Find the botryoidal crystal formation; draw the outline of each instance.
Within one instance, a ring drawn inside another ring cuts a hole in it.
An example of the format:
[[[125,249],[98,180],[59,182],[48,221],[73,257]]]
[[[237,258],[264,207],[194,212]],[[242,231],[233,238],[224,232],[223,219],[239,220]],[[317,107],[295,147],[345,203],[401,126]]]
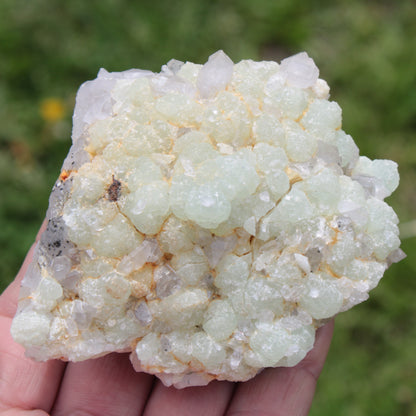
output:
[[[341,129],[341,109],[337,103],[329,100],[329,88],[312,59],[304,52],[275,63],[244,60],[235,64],[220,50],[203,65],[172,60],[158,73],[140,70],[110,73],[102,69],[97,78],[80,86],[73,119],[73,143],[51,195],[46,227],[36,248],[34,258],[22,282],[18,310],[11,329],[14,339],[25,347],[28,356],[36,360],[61,359],[79,361],[111,353],[130,351],[134,369],[157,375],[165,384],[180,387],[207,384],[211,379],[245,381],[265,367],[294,366],[314,345],[315,331],[331,317],[367,299],[369,291],[377,285],[388,265],[402,258],[396,212],[383,201],[400,183],[396,163],[388,160],[372,160],[360,155],[352,138]]]

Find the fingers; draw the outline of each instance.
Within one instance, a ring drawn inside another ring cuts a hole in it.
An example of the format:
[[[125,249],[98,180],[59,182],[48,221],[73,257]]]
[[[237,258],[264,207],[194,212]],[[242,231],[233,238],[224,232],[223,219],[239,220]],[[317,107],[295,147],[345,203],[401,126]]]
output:
[[[15,343],[10,334],[11,318],[0,316],[0,410],[15,408],[19,408],[28,410],[33,409],[40,409],[49,412],[53,404],[55,397],[65,366],[65,364],[59,361],[49,361],[45,363],[37,363],[25,357],[23,347]]]
[[[147,374],[135,372],[131,364],[127,354],[113,353],[100,358],[77,363],[68,363],[66,370],[52,413],[55,416],[73,415],[122,416],[137,416],[142,412],[153,383],[153,377]]]
[[[9,409],[2,412],[0,410],[0,416],[47,416],[49,415],[45,412],[41,410],[25,410],[19,409],[13,408],[15,409]]]
[[[178,390],[173,387],[166,387],[159,381],[158,381],[147,404],[144,414],[146,416],[157,416],[161,415],[178,416],[214,416],[223,415],[227,407],[233,393],[234,383],[213,381],[206,386],[200,387],[189,387],[184,389]]]
[[[294,367],[286,368],[267,369],[251,380],[238,386],[226,416],[242,415],[247,416],[269,416],[273,415],[286,416],[307,416],[313,398],[317,379],[323,367],[332,336],[333,328],[333,320],[331,322],[318,330],[314,348],[308,353],[304,360]]]

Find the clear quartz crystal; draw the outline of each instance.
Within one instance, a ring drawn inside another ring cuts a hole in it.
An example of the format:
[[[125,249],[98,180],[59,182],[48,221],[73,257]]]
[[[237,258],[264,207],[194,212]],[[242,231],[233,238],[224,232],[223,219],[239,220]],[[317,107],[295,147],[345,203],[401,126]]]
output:
[[[234,64],[223,51],[217,51],[203,66],[171,59],[159,74],[140,70],[110,73],[101,69],[96,80],[85,82],[78,92],[73,121],[73,144],[51,195],[46,228],[36,248],[34,258],[23,278],[18,310],[11,329],[13,338],[26,348],[26,354],[36,360],[60,358],[77,362],[116,351],[130,351],[134,369],[157,375],[164,383],[178,388],[206,384],[213,379],[243,381],[255,376],[264,367],[295,366],[313,346],[316,329],[331,317],[367,299],[369,291],[377,285],[387,267],[405,257],[399,246],[398,217],[383,199],[391,194],[400,183],[396,164],[388,160],[372,160],[360,155],[354,140],[341,129],[341,108],[329,99],[329,88],[312,59],[304,52],[283,60],[281,64],[247,60]]]

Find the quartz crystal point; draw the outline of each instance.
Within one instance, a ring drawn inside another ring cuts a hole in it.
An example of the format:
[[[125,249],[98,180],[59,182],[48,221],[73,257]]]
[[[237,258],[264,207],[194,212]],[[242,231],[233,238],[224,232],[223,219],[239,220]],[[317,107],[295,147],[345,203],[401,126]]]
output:
[[[298,363],[314,345],[315,330],[333,316],[367,299],[391,262],[401,260],[398,219],[393,209],[382,200],[397,188],[399,179],[396,162],[361,157],[353,139],[341,129],[341,109],[336,102],[328,100],[329,88],[312,59],[304,52],[275,63],[245,60],[235,64],[221,50],[211,56],[205,65],[172,60],[158,73],[140,70],[110,73],[102,69],[95,80],[84,83],[78,92],[73,121],[73,144],[51,194],[46,226],[21,286],[18,310],[11,329],[14,339],[25,347],[27,355],[36,360],[63,359],[77,362],[115,352],[130,352],[134,369],[157,375],[167,386],[206,385],[211,379],[243,381],[255,376],[263,367],[292,366]]]

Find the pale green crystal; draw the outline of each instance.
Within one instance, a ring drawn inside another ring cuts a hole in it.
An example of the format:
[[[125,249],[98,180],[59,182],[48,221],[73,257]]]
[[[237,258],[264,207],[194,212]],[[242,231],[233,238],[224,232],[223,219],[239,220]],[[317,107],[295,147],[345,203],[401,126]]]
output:
[[[372,160],[360,155],[353,139],[342,130],[340,105],[328,100],[329,88],[312,59],[304,52],[277,63],[245,60],[235,64],[221,50],[211,56],[205,65],[170,60],[158,74],[138,69],[113,74],[101,69],[96,80],[87,82],[80,88],[74,113],[73,144],[50,198],[47,226],[35,251],[34,259],[22,282],[18,311],[11,328],[14,339],[26,348],[26,355],[40,361],[58,357],[77,362],[109,353],[130,351],[134,369],[157,375],[165,384],[180,387],[207,384],[211,379],[243,381],[255,376],[265,366],[295,366],[313,346],[316,329],[333,316],[365,300],[391,262],[401,259],[397,214],[382,200],[391,194],[400,182],[396,164],[388,160]]]

